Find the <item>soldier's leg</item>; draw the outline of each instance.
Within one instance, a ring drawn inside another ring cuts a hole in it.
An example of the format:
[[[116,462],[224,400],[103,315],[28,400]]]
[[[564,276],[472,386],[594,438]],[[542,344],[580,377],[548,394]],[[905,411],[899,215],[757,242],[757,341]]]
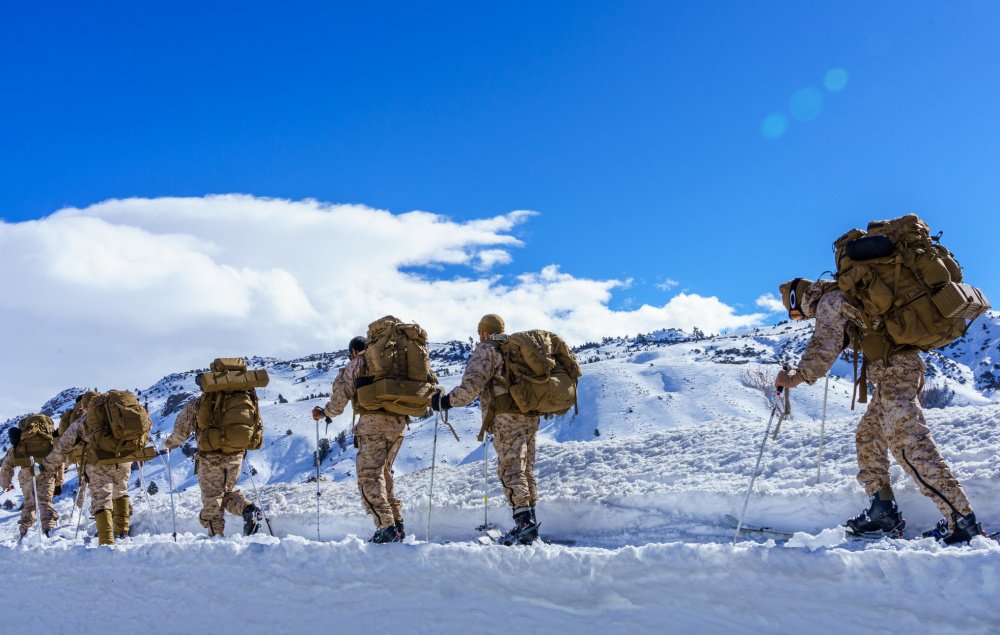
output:
[[[22,493],[23,503],[19,520],[19,530],[21,535],[26,534],[34,524],[35,520],[35,502],[33,490],[32,472],[30,467],[24,467],[19,469],[18,476],[18,480]]]
[[[402,505],[400,500],[395,496],[394,489],[394,481],[392,473],[393,464],[404,440],[402,431],[397,438],[390,444],[387,457],[386,462],[383,468],[383,479],[385,484],[386,498],[391,510],[394,519],[394,523],[398,525],[404,521],[401,509]]]
[[[52,474],[43,473],[37,477],[38,501],[36,506],[41,516],[41,523],[43,532],[47,534],[57,525],[59,516],[54,506],[53,501],[55,482]]]
[[[941,455],[932,437],[917,398],[923,379],[923,368],[901,365],[888,368],[880,388],[882,392],[885,427],[893,456],[916,483],[920,491],[934,502],[944,518],[951,519],[953,512],[965,517],[972,512],[970,503],[962,487]]]
[[[225,456],[224,477],[224,486],[225,492],[222,501],[223,508],[231,513],[241,517],[247,506],[251,505],[251,501],[236,487],[241,473],[244,453],[237,453]]]
[[[111,465],[110,470],[113,492],[112,491],[113,528],[116,538],[124,538],[129,535],[130,523],[130,518],[133,511],[128,493],[129,481],[131,473],[131,462]]]
[[[92,496],[90,510],[95,519],[97,525],[99,544],[108,545],[114,544],[112,518],[112,501],[114,490],[113,477],[108,465],[86,465],[86,470]]]
[[[536,456],[536,442],[539,423],[537,417],[531,426],[526,449],[526,462],[525,473],[527,481],[529,505],[533,510],[538,500],[537,491],[537,484],[534,471]]]
[[[868,408],[858,425],[856,431],[856,452],[859,471],[857,477],[858,482],[863,486],[867,495],[872,496],[876,493],[891,486],[888,455],[888,443],[882,426],[883,414],[879,386],[870,402]]]
[[[527,448],[530,429],[515,417],[505,414],[497,414],[494,423],[494,443],[498,458],[498,476],[503,486],[506,499],[515,512],[523,508],[530,508],[529,488],[526,474]]]
[[[393,526],[395,521],[386,490],[386,484],[383,471],[392,445],[396,438],[389,439],[380,434],[358,435],[359,448],[356,458],[356,468],[358,484],[363,506],[367,513],[371,515],[377,528]]]
[[[225,487],[226,473],[224,464],[220,465],[218,459],[219,455],[206,453],[205,455],[199,455],[197,462],[198,479],[203,507],[199,515],[199,523],[208,530],[210,535],[224,535],[224,514],[222,506],[222,500],[225,494]]]

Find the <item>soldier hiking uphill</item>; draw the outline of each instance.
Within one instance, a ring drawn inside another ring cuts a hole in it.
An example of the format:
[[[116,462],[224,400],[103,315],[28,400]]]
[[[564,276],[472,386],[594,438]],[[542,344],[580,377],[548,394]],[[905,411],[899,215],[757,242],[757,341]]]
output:
[[[90,398],[87,406],[59,438],[52,451],[43,462],[43,473],[53,473],[66,463],[74,449],[82,445],[85,476],[92,494],[91,513],[96,521],[99,545],[111,545],[129,535],[131,508],[128,492],[128,482],[132,461],[145,461],[155,456],[155,448],[147,445],[151,423],[148,414],[132,392],[112,390]]]
[[[251,535],[257,532],[263,519],[262,510],[254,504],[236,487],[247,451],[261,448],[263,427],[255,388],[266,386],[268,378],[264,370],[248,370],[244,360],[237,358],[221,358],[214,360],[209,371],[198,376],[198,382],[204,393],[186,404],[175,419],[174,429],[163,445],[169,450],[180,447],[194,434],[198,448],[194,463],[203,502],[198,521],[208,530],[208,536],[224,536],[226,510],[242,518],[244,535]]]
[[[498,474],[513,515],[514,526],[501,540],[506,544],[530,544],[537,539],[539,526],[535,508],[538,498],[534,467],[536,456],[536,439],[541,415],[564,413],[575,406],[577,379],[581,373],[574,356],[562,340],[553,334],[539,330],[505,335],[505,323],[498,314],[486,314],[476,326],[480,342],[474,350],[465,370],[460,384],[447,394],[435,394],[431,405],[435,411],[464,406],[479,398],[484,421],[477,440],[483,441],[485,433],[492,433],[498,458]]]
[[[378,544],[403,541],[405,537],[404,520],[401,501],[395,495],[392,468],[403,441],[410,416],[388,411],[370,394],[376,386],[374,379],[377,370],[367,357],[379,358],[378,351],[369,348],[370,339],[374,336],[379,337],[380,350],[389,354],[396,343],[385,338],[388,331],[397,331],[398,320],[389,316],[369,326],[369,339],[359,336],[352,339],[349,344],[350,361],[339,372],[332,385],[331,396],[324,408],[315,407],[312,412],[314,420],[326,417],[336,417],[343,413],[349,402],[358,421],[351,426],[357,451],[356,460],[357,481],[363,508],[372,517],[376,530],[369,541]]]
[[[47,474],[41,471],[41,460],[53,450],[54,422],[45,414],[34,414],[22,418],[17,427],[9,428],[11,447],[6,454],[0,467],[0,490],[9,491],[13,489],[14,470],[19,468],[18,479],[23,498],[23,504],[19,521],[19,534],[22,539],[35,522],[36,506],[40,511],[41,531],[47,536],[56,525],[59,517],[52,503],[54,486],[60,492],[64,474],[61,466]],[[33,465],[39,469],[39,473],[35,473]],[[37,505],[35,496],[37,490]]]
[[[891,487],[888,456],[889,451],[922,492],[938,507],[944,519],[924,535],[948,544],[967,542],[982,532],[967,496],[933,441],[918,399],[927,371],[919,352],[948,344],[966,331],[966,319],[973,319],[989,307],[979,290],[961,283],[962,273],[950,252],[929,236],[929,228],[914,215],[869,224],[868,231],[853,230],[836,242],[838,271],[836,281],[822,280],[814,283],[799,277],[781,286],[782,298],[792,320],[816,318],[815,330],[796,369],[779,373],[775,385],[792,388],[804,382],[810,385],[827,373],[845,347],[853,350],[865,354],[857,387],[860,402],[866,401],[868,380],[876,385],[873,397],[855,432],[859,480],[870,499],[870,507],[845,523],[846,531],[857,534],[878,532],[897,536],[905,526]]]

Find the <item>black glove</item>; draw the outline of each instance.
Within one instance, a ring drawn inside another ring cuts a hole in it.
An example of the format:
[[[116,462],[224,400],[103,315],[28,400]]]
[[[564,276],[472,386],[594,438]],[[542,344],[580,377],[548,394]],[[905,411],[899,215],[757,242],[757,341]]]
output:
[[[450,396],[438,391],[432,396],[431,407],[433,411],[446,411],[451,409]]]
[[[62,484],[58,484],[54,486],[53,495],[57,497],[61,495],[62,491]]]

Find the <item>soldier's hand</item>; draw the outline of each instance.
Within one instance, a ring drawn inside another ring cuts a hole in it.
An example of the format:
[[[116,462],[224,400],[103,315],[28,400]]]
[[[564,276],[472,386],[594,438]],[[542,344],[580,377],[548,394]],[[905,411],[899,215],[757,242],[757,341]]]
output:
[[[315,406],[312,411],[312,418],[317,421],[325,417],[325,412],[321,407]]]
[[[437,412],[442,411],[448,411],[451,407],[450,400],[450,396],[442,393],[441,391],[438,391],[433,394],[431,404],[432,410]]]
[[[14,488],[13,484],[9,484],[11,485],[6,486],[3,491],[8,492],[13,490]]]
[[[775,386],[781,388],[794,388],[801,384],[804,380],[802,376],[796,372],[790,372],[786,370],[782,370],[778,374],[775,380]]]

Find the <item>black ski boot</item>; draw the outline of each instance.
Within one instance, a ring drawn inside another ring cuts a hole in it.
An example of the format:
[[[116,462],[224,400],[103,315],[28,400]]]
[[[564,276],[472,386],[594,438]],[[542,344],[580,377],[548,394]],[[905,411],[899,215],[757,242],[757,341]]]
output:
[[[399,521],[395,524],[395,528],[397,533],[397,537],[396,541],[403,542],[406,536],[403,521]]]
[[[844,526],[847,532],[857,535],[865,534],[879,531],[891,537],[898,537],[902,535],[906,523],[898,509],[895,500],[881,500],[877,492],[871,499],[871,506],[866,510],[845,522]]]
[[[973,512],[963,517],[953,512],[952,521],[954,529],[950,528],[946,519],[940,519],[934,529],[923,532],[923,537],[931,537],[947,545],[959,543],[968,543],[973,537],[984,535],[981,524],[977,520]]]
[[[386,527],[380,528],[373,535],[369,542],[377,544],[382,544],[400,541],[399,534],[395,525],[391,525]]]
[[[255,505],[251,503],[243,510],[242,515],[244,522],[243,532],[245,536],[253,535],[259,531],[261,522],[263,519],[262,511]]]
[[[522,508],[514,514],[513,519],[515,523],[514,527],[508,532],[502,536],[501,541],[504,545],[510,546],[516,544],[531,545],[538,537],[538,529],[540,525],[536,522],[530,509],[526,508]]]

